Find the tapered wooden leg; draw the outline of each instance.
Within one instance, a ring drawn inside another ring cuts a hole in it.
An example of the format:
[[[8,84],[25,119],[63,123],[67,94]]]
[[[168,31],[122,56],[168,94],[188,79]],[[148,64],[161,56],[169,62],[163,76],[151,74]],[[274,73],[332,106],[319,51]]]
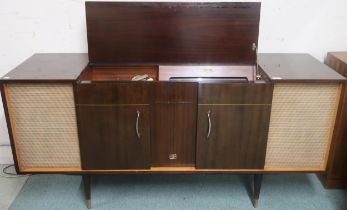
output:
[[[253,204],[254,208],[257,208],[258,207],[259,197],[261,186],[263,174],[255,174],[254,176],[254,180],[253,185],[254,183],[253,198]]]
[[[82,175],[83,182],[85,195],[86,205],[89,210],[91,207],[91,175],[85,174],[87,175]]]

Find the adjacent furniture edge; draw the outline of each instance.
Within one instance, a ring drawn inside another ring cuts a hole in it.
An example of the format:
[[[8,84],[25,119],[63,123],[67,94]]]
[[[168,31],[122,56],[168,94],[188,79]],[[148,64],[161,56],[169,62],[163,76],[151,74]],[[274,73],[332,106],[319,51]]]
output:
[[[260,53],[258,56],[258,65],[261,71],[265,73],[267,78],[271,81],[275,83],[283,82],[288,83],[307,83],[305,82],[314,83],[319,83],[342,82],[347,82],[346,78],[327,66],[323,64],[309,54],[278,53]]]
[[[323,185],[327,188],[347,188],[347,153],[346,151],[347,147],[347,143],[346,138],[347,134],[345,130],[347,123],[347,86],[345,83],[342,88],[341,96],[335,128],[333,139],[329,153],[329,157],[327,165],[327,169],[324,173],[318,174],[319,177]],[[346,77],[347,75],[347,52],[329,52],[325,60],[325,64],[337,72]]]
[[[72,82],[76,80],[88,64],[88,55],[85,53],[47,53],[43,54],[35,54],[26,60],[21,64],[8,73],[3,76],[0,80],[0,82],[53,82]]]
[[[317,175],[319,179],[325,188],[330,189],[343,189],[347,188],[347,179],[339,178],[333,179],[335,178],[329,178],[327,173],[325,172],[321,172],[323,173],[318,173]]]

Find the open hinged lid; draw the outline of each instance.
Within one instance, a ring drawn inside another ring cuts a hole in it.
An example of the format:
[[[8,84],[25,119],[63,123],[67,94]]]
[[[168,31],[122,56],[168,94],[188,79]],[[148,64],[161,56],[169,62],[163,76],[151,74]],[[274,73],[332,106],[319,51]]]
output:
[[[206,64],[221,63],[233,65],[254,65],[256,59],[253,44],[257,45],[259,28],[260,2],[193,3],[189,2],[172,3],[168,2],[131,2],[86,2],[87,33],[88,37],[89,59],[91,63],[106,63],[127,64],[142,63],[161,64],[165,63]]]

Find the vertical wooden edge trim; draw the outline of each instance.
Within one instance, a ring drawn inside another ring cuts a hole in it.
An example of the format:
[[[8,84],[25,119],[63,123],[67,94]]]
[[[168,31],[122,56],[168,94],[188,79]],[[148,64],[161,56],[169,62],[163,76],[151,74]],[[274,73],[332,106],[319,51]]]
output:
[[[324,64],[325,64],[331,68],[333,68],[334,69],[331,63],[331,57],[332,57],[331,53],[328,52],[328,53],[324,60]]]
[[[347,85],[346,84],[342,84],[341,87],[340,98],[337,112],[336,117],[335,125],[334,128],[331,142],[329,150],[328,149],[326,168],[326,172],[330,170],[332,170],[331,169],[330,165],[334,162],[335,158],[334,153],[336,147],[335,142],[338,141],[339,138],[341,138],[341,130],[345,129],[342,127],[343,119],[344,104],[346,100],[346,96],[347,92],[346,93],[347,87]]]
[[[155,65],[156,75],[157,81],[159,81],[159,65]]]
[[[329,160],[330,155],[329,155],[332,150],[331,146],[333,141],[338,137],[337,132],[342,117],[340,115],[343,103],[342,104],[343,99],[343,95],[341,98],[341,95],[345,93],[343,89],[344,85],[340,84],[339,85],[336,95],[335,109],[334,110],[333,117],[330,123],[329,137],[328,142],[327,142],[324,156],[324,160],[322,164],[322,168],[326,171]]]
[[[18,149],[16,143],[16,135],[15,128],[12,124],[13,122],[11,118],[11,109],[9,105],[9,100],[10,100],[8,95],[7,84],[2,84],[1,87],[1,93],[4,111],[5,116],[7,124],[8,131],[9,135],[12,152],[13,158],[15,165],[15,167],[17,174],[20,174],[22,170]]]
[[[80,168],[81,166],[80,170],[82,170],[83,166],[82,168],[82,160],[81,145],[79,127],[80,127],[79,122],[79,117],[78,119],[79,114],[78,111],[78,107],[76,106],[77,96],[77,87],[78,87],[76,82],[75,82],[71,84],[72,88],[73,97],[75,110],[76,124],[77,130],[78,144],[78,148],[80,159]]]
[[[271,94],[270,100],[269,111],[268,115],[267,128],[265,136],[265,142],[264,147],[265,152],[264,152],[262,168],[265,170],[266,170],[266,166],[265,168],[266,162],[267,150],[269,135],[270,127],[271,117],[272,111],[273,97],[275,86],[275,84],[271,83],[267,83],[268,86],[270,90],[269,92],[271,92],[268,94]]]
[[[263,158],[262,163],[263,161],[262,165],[262,169],[264,169],[265,171],[266,167],[265,168],[266,162],[267,150],[269,135],[270,128],[270,124],[272,109],[272,104],[269,108],[268,119],[267,124],[265,137],[264,152],[264,157],[263,155],[262,160]],[[272,93],[273,95],[273,92]]]
[[[199,108],[198,104],[199,92],[199,86],[197,83],[195,86],[195,96],[194,100],[195,112],[195,124],[194,143],[195,148],[194,161],[194,167],[198,166],[197,165],[197,162],[198,158],[197,158],[198,140],[198,126]]]
[[[332,141],[330,147],[327,159],[325,175],[322,179],[327,179],[329,175],[330,174],[331,174],[333,169],[332,165],[334,164],[335,160],[335,158],[336,142],[340,140],[342,136],[343,124],[344,112],[346,112],[346,108],[344,104],[346,103],[347,97],[347,86],[344,82],[344,84],[341,84],[342,88],[340,96],[340,104],[338,108],[335,125],[333,133]],[[347,66],[345,63],[335,56],[332,52],[328,52],[326,57],[324,61],[324,63],[335,71],[342,75],[346,77],[346,73],[344,70]],[[328,182],[328,180],[325,181]]]

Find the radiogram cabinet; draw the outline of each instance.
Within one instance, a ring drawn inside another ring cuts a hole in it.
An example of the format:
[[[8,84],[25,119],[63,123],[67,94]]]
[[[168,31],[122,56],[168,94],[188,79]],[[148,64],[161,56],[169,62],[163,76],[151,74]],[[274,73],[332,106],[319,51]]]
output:
[[[90,207],[90,174],[149,173],[239,173],[254,174],[254,189],[253,202],[256,207],[259,196],[262,174],[278,172],[325,172],[331,141],[337,135],[339,123],[336,118],[341,108],[340,97],[345,78],[307,54],[257,54],[260,3],[252,2],[234,3],[168,3],[86,2],[88,54],[36,54],[1,78],[1,92],[17,173],[67,173],[82,174],[88,207]]]

